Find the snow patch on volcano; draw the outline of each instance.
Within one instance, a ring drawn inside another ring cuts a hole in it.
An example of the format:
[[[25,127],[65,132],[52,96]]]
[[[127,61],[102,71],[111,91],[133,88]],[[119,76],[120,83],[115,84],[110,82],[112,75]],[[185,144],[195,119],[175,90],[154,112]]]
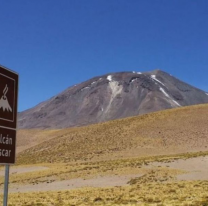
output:
[[[119,82],[115,81],[110,81],[109,84],[109,86],[111,90],[111,95],[110,100],[107,107],[106,107],[105,111],[106,113],[110,110],[111,106],[112,103],[116,96],[120,93],[121,93],[123,88],[122,89],[122,85],[119,85]]]
[[[163,85],[164,87],[165,85],[163,83],[156,78],[156,75],[151,75],[151,78],[157,82]]]
[[[175,104],[180,107],[181,106],[178,102],[171,98],[167,92],[162,88],[160,86],[160,91],[167,97]]]
[[[143,73],[134,71],[132,73],[137,74],[141,74]]]
[[[108,79],[111,83],[112,79],[112,75],[108,75],[107,77],[107,81]]]
[[[164,89],[160,87],[160,90],[166,97],[170,98],[169,94],[166,93]]]

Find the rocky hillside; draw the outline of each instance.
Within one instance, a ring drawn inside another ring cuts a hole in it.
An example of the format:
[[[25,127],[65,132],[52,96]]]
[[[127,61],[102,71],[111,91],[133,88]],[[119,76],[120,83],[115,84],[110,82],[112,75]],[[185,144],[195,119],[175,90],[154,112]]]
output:
[[[127,72],[113,73],[93,78],[89,80],[69,88],[57,95],[46,101],[41,103],[33,108],[19,113],[18,120],[18,124],[19,128],[62,128],[85,125],[121,118],[167,109],[197,104],[208,103],[208,94],[203,91],[181,81],[165,72],[158,70],[153,70],[155,71],[142,73],[140,72]]]

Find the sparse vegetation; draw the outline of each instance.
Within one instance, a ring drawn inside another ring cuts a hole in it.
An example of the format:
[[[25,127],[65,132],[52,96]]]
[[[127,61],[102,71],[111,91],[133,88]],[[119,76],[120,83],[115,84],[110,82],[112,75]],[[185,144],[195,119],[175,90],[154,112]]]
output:
[[[148,205],[163,206],[161,205],[168,206],[176,205],[181,206],[203,206],[208,204],[208,181],[192,181],[190,182],[160,183],[142,183],[136,184],[132,186],[121,187],[107,188],[87,188],[75,190],[54,192],[46,192],[26,193],[20,194],[22,193],[10,194],[9,197],[9,205],[12,206],[23,205],[32,206],[36,206],[40,205],[44,206],[53,205],[59,206],[78,205],[107,205],[111,206],[122,205],[127,205],[132,206],[139,205],[143,206]],[[2,199],[1,197],[0,204],[2,204]]]
[[[153,170],[150,168],[143,167],[148,165],[153,162],[163,162],[167,163],[179,159],[185,159],[208,155],[208,152],[198,152],[194,153],[187,153],[176,155],[166,155],[146,157],[135,158],[127,159],[114,160],[95,162],[68,163],[63,163],[51,164],[47,163],[43,164],[36,164],[36,166],[44,166],[50,168],[42,171],[17,174],[13,174],[10,178],[10,182],[13,183],[23,184],[28,183],[32,184],[35,183],[47,182],[48,180],[52,181],[59,180],[64,180],[82,177],[83,178],[92,178],[98,174],[101,175],[111,175],[118,174],[116,175],[133,174],[143,174]],[[182,171],[172,170],[169,168],[158,167],[156,171],[164,171],[164,169],[167,171],[174,171],[175,175],[183,172]],[[0,184],[3,184],[3,176],[0,179]],[[28,167],[35,165],[27,165]]]
[[[39,144],[40,138],[38,140],[37,145],[21,152],[18,156],[17,164],[57,163],[64,163],[86,161],[97,161],[147,156],[165,155],[201,151],[206,151],[208,146],[208,141],[207,137],[208,133],[207,126],[207,116],[208,104],[200,105],[167,110],[139,116],[116,120],[84,127],[72,128],[52,131],[48,130],[44,131],[42,135],[45,141]],[[21,136],[19,136],[19,141],[21,140]],[[24,133],[22,130],[22,136]]]
[[[141,116],[112,121],[86,127],[64,129],[62,130],[45,130],[42,135],[40,131],[27,131],[24,137],[24,131],[21,131],[23,139],[31,132],[34,133],[33,143],[31,144],[29,149],[22,151],[18,156],[16,168],[42,166],[49,168],[47,169],[34,172],[18,173],[11,174],[10,179],[11,187],[26,185],[50,184],[54,182],[80,178],[84,180],[88,180],[97,176],[106,176],[139,175],[129,180],[128,185],[104,188],[86,188],[69,190],[40,192],[16,193],[9,194],[9,205],[14,206],[18,205],[37,206],[55,205],[59,206],[86,205],[127,205],[131,206],[138,205],[167,206],[171,205],[194,206],[203,206],[208,205],[208,181],[178,181],[176,176],[188,172],[168,167],[167,164],[181,159],[186,160],[192,158],[202,157],[208,155],[207,147],[208,143],[207,137],[208,133],[206,129],[207,119],[206,113],[208,105],[200,105],[196,106],[173,109]],[[40,135],[43,139],[39,138],[35,143],[35,135]],[[3,178],[1,175],[0,180],[0,185],[3,186]],[[156,161],[159,166],[152,166]],[[25,144],[20,148],[25,148]],[[197,125],[200,118],[200,124]],[[22,141],[19,142],[20,147]],[[165,167],[163,163],[167,163]],[[2,205],[2,197],[0,203]]]

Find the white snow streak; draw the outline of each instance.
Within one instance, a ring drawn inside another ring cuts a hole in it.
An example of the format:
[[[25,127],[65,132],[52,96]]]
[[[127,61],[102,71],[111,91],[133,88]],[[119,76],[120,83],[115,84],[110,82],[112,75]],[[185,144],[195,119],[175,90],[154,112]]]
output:
[[[137,72],[133,71],[133,73],[142,74],[141,72]]]
[[[164,89],[160,87],[160,91],[162,91],[166,97],[170,98],[170,96],[166,93]]]
[[[151,75],[151,78],[164,86],[165,86],[163,83],[156,78],[156,75]]]
[[[135,78],[131,80],[130,83],[131,83],[137,80],[139,78]]]
[[[83,90],[91,88],[88,86],[83,88],[79,91],[83,91]]]
[[[111,79],[111,82],[110,80],[109,85],[111,90],[111,95],[110,100],[107,107],[106,106],[105,113],[106,113],[110,110],[111,106],[112,103],[115,98],[118,94],[122,92],[122,86],[118,84],[120,83],[116,81],[112,81],[112,78],[113,77],[109,77],[109,79]]]
[[[87,86],[81,89],[80,91],[82,91],[86,89],[89,89],[91,85],[95,84],[97,81],[95,81],[91,83]],[[98,81],[102,79],[101,77]]]
[[[207,95],[208,95],[208,93],[204,93]]]
[[[171,98],[169,94],[161,87],[160,86],[160,91],[167,97],[175,104],[178,106],[181,106],[178,102]],[[151,75],[151,78],[155,81],[161,84],[165,87],[166,87],[163,83],[156,78],[156,75]]]
[[[160,91],[174,103],[178,106],[180,107],[181,105],[176,101],[171,98],[167,92],[166,93],[164,89],[160,87]]]
[[[109,81],[109,86],[110,86],[112,93],[112,98],[114,99],[117,95],[118,94],[122,91],[122,86],[120,85],[121,86],[117,85],[120,84],[116,81],[111,81],[110,83]]]
[[[112,79],[112,75],[108,75],[107,77],[107,81],[108,79],[111,83]]]
[[[177,101],[173,100],[172,101],[180,107],[181,106]]]

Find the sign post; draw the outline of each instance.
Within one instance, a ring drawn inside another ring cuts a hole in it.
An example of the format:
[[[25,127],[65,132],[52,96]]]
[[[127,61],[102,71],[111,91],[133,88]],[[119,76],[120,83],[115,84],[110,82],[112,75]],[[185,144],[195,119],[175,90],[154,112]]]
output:
[[[8,195],[9,173],[9,165],[15,163],[16,143],[17,116],[17,112],[18,90],[18,74],[2,66],[0,66],[0,164],[4,164],[5,166],[5,172],[4,193],[4,197],[3,206],[7,206]]]
[[[9,178],[9,165],[6,165],[5,168],[5,176],[4,189],[4,193],[3,206],[7,206],[8,198],[8,192]]]

